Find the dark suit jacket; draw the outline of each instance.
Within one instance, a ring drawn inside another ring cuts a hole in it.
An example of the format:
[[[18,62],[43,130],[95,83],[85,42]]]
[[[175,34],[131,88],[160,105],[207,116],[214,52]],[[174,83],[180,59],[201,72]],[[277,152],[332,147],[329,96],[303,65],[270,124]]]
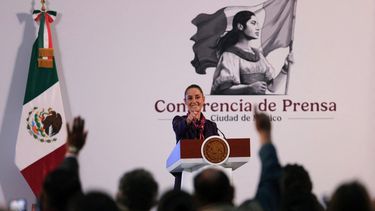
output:
[[[65,157],[63,161],[59,166],[59,167],[57,168],[62,169],[74,172],[78,177],[79,175],[79,166],[77,158],[72,156],[73,157]]]
[[[199,129],[196,129],[193,124],[188,125],[186,122],[187,116],[188,115],[183,115],[185,116],[175,116],[172,123],[174,131],[176,135],[176,144],[179,140],[184,139],[199,139],[199,135],[200,133]],[[206,119],[203,133],[205,138],[215,135],[218,135],[218,131],[216,123]]]

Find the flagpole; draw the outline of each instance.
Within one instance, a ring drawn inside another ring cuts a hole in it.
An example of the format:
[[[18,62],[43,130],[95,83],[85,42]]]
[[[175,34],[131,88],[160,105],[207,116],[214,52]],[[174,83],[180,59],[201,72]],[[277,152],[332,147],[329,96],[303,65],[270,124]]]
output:
[[[296,12],[297,0],[293,0],[295,1],[293,11],[292,23],[292,27],[291,40],[289,46],[289,54],[293,53],[293,46],[294,36],[294,32],[296,16]],[[288,65],[289,70],[288,70],[286,78],[285,93],[286,96],[288,93],[289,84],[290,76],[290,69],[291,67],[292,66]]]
[[[45,0],[41,0],[42,8],[41,6],[41,11],[44,12],[46,11],[45,2]]]

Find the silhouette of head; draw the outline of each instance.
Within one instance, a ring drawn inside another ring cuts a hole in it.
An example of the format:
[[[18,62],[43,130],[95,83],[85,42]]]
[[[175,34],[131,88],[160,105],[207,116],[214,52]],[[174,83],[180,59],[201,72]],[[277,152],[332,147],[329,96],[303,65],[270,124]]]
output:
[[[74,200],[71,204],[69,211],[118,211],[118,208],[115,202],[111,197],[104,193],[93,191],[95,192],[90,192],[85,195],[83,195]]]
[[[340,185],[336,190],[328,204],[328,211],[354,211],[352,210],[359,211],[371,211],[371,202],[367,191],[365,187],[360,183],[355,181]]]
[[[292,210],[311,211],[323,211],[324,209],[318,201],[316,197],[312,192],[312,182],[308,173],[303,166],[296,164],[289,164],[284,167],[281,185],[282,189],[282,211]]]
[[[44,181],[43,186],[42,192],[40,200],[41,200],[41,206],[45,209],[53,209],[61,211],[66,210],[66,207],[70,200],[78,195],[82,194],[80,181],[78,176],[76,172],[64,169],[56,169],[48,174]]]
[[[163,194],[164,195],[160,198],[157,211],[195,211],[197,208],[194,201],[192,196],[188,193],[184,191],[178,190],[170,190]]]
[[[209,168],[202,171],[195,176],[194,180],[195,196],[200,204],[201,205],[216,203],[227,203],[231,204],[234,196],[234,189],[231,185],[229,179],[226,174],[222,171],[218,169],[213,168]]]
[[[135,170],[125,173],[120,180],[119,187],[119,191],[117,197],[118,202],[122,205],[126,207],[131,210],[150,210],[155,204],[158,191],[158,185],[154,179],[151,173],[143,169],[135,169]]]

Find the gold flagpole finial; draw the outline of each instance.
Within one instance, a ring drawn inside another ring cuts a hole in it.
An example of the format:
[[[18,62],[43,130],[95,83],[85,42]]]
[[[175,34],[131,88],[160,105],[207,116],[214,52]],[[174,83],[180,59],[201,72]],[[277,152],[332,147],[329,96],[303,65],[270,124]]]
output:
[[[42,12],[46,11],[45,2],[45,0],[41,0],[42,8],[41,6],[41,11],[44,11]]]

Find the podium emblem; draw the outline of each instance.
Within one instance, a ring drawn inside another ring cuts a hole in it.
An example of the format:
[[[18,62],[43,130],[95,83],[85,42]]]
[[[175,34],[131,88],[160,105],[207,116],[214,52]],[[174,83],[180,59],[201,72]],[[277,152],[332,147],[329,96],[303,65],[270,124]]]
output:
[[[213,165],[219,165],[223,163],[228,159],[230,152],[229,144],[226,140],[219,136],[212,136],[205,139],[201,147],[201,153],[204,160],[209,163]]]

